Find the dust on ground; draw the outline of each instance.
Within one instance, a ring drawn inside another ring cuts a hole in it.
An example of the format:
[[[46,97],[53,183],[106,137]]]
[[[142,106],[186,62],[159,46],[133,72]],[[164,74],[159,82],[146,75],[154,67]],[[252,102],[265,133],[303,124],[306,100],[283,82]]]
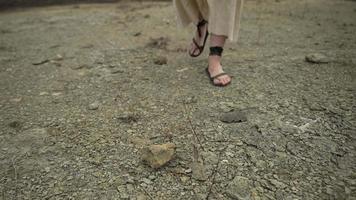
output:
[[[13,10],[0,13],[0,179],[0,199],[238,199],[242,198],[261,199],[354,199],[356,195],[356,120],[355,116],[356,28],[356,1],[325,0],[293,1],[289,0],[246,1],[239,42],[225,47],[223,64],[227,72],[234,76],[232,84],[224,89],[211,86],[205,73],[207,50],[200,58],[190,59],[185,50],[191,39],[191,30],[177,29],[173,5],[169,2],[144,2],[59,6]],[[140,146],[150,143],[158,144],[170,142],[176,144],[176,156],[166,166],[156,171],[140,160]],[[245,120],[224,119],[223,115],[232,110]],[[318,64],[305,61],[305,57],[314,53],[323,61]],[[198,154],[203,165],[195,166],[192,160]]]

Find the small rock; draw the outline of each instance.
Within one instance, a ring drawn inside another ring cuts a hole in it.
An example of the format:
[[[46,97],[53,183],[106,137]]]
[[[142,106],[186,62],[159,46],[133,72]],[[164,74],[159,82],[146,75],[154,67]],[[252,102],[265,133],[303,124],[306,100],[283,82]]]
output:
[[[34,65],[40,65],[50,62],[50,60],[48,59],[43,59],[45,60],[41,60],[31,63]]]
[[[79,70],[85,68],[90,68],[85,64],[79,64],[71,66],[71,69],[74,70]]]
[[[141,152],[142,152],[142,160],[146,161],[151,167],[156,169],[161,167],[167,163],[171,160],[172,160],[175,152],[175,144],[171,143],[165,143],[167,144],[155,145],[151,145],[143,148]]]
[[[250,182],[251,182],[248,178],[240,176],[236,176],[229,184],[225,194],[232,199],[241,200],[246,200],[251,199]]]
[[[141,181],[147,184],[147,185],[151,185],[152,183],[153,182],[149,179],[145,178],[144,177]]]
[[[89,103],[88,109],[91,110],[97,110],[99,107],[99,102],[95,101],[97,102],[94,102],[90,104]]]
[[[247,120],[247,118],[245,114],[241,111],[237,110],[233,110],[233,111],[226,113],[222,115],[220,120],[223,122],[228,123],[235,123],[246,122]]]
[[[124,73],[125,71],[123,69],[117,68],[115,68],[111,70],[111,74]]]
[[[57,54],[55,58],[52,59],[56,61],[60,61],[64,60],[64,56],[60,54]]]
[[[117,119],[124,123],[131,123],[138,122],[139,118],[140,117],[136,114],[124,114],[126,115],[118,116]]]
[[[183,103],[186,104],[190,104],[197,103],[197,98],[194,96],[190,96],[192,97],[188,97],[183,100]]]
[[[143,33],[139,32],[137,32],[132,35],[136,37],[137,37],[141,35]]]
[[[50,172],[50,167],[45,167],[45,172],[48,173]]]
[[[201,162],[196,161],[194,162],[193,162],[191,166],[192,172],[192,178],[197,179],[195,180],[203,181],[207,180],[208,177],[206,171],[204,164]]]
[[[129,184],[134,184],[135,182],[133,178],[133,176],[132,178],[129,174],[125,174],[124,176],[123,174],[123,179],[124,183]]]
[[[189,181],[190,178],[187,176],[183,176],[179,178],[181,179],[180,180],[184,183],[187,183],[185,182]]]
[[[330,62],[329,58],[322,54],[318,53],[312,53],[314,54],[307,55],[305,58],[306,61],[308,62],[317,64],[328,63]]]
[[[287,186],[285,184],[277,180],[273,179],[269,180],[269,182],[277,188],[279,188],[283,189]]]
[[[167,64],[168,60],[167,58],[163,56],[160,56],[154,59],[154,64],[160,65],[164,65]]]
[[[155,180],[156,178],[156,176],[154,175],[149,175],[148,179],[149,178],[151,180]]]
[[[52,96],[58,96],[62,95],[62,92],[54,92],[53,91]]]
[[[13,121],[9,123],[8,126],[12,128],[20,128],[21,127],[21,123],[18,121]]]

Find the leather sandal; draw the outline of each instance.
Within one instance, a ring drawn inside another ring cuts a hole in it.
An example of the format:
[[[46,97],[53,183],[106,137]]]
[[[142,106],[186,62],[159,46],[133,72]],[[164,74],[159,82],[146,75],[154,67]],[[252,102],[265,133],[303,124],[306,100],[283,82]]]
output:
[[[203,52],[209,33],[207,29],[206,31],[203,44],[201,47],[195,39],[195,36],[192,40],[192,41],[195,46],[194,50],[192,51],[193,52],[189,51],[189,55],[192,57],[198,57]],[[198,35],[201,39],[202,35],[202,33],[200,29],[201,27],[202,26],[203,26],[208,23],[207,21],[203,19],[203,20],[198,23],[197,26]],[[198,50],[199,50],[198,54],[193,54]]]
[[[220,87],[224,87],[230,84],[231,82],[231,81],[225,84],[215,84],[214,80],[224,75],[228,75],[227,73],[223,72],[216,75],[212,77],[209,71],[209,65],[205,70],[209,78],[212,85]],[[223,48],[221,47],[210,47],[210,52],[209,56],[215,55],[217,56],[221,56],[223,51]],[[232,78],[231,75],[230,78]]]

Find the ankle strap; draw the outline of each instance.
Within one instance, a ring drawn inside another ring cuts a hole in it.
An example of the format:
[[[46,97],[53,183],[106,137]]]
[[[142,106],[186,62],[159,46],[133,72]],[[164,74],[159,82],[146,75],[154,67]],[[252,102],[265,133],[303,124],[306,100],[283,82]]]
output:
[[[210,56],[214,55],[221,56],[223,52],[223,48],[218,46],[214,46],[216,47],[210,47],[210,55],[209,53]]]

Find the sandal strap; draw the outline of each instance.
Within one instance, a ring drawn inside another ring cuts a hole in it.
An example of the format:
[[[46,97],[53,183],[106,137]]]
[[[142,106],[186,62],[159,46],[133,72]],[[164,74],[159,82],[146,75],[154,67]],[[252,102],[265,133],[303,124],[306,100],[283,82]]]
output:
[[[195,57],[199,56],[203,51],[207,40],[209,34],[207,30],[206,33],[203,43],[203,44],[204,45],[200,46],[195,39],[194,37],[192,40],[193,44],[197,47],[196,48],[193,52],[196,51],[197,48],[199,51],[200,52],[196,55],[195,56],[192,52],[188,53],[191,55],[189,56]]]
[[[227,75],[227,73],[223,72],[221,73],[220,73],[210,78],[213,80],[224,75]]]
[[[216,47],[210,47],[210,55],[209,53],[210,56],[214,55],[221,56],[223,52],[223,48],[218,46],[214,46]]]
[[[203,19],[203,20],[200,21],[197,25],[197,29],[199,37],[203,36],[202,35],[200,28],[200,27],[206,25],[204,24],[209,23],[207,21]]]
[[[200,46],[196,41],[194,37],[193,40],[192,40],[194,44],[197,48],[197,49],[201,50],[205,47],[204,46]]]

